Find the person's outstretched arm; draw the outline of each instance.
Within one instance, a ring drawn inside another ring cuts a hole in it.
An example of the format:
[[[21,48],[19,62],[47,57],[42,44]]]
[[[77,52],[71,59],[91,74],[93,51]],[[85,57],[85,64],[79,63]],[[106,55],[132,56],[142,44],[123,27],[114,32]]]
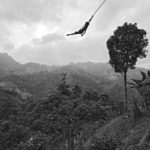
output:
[[[77,34],[81,34],[77,31],[73,32],[75,33],[65,34],[68,36]]]

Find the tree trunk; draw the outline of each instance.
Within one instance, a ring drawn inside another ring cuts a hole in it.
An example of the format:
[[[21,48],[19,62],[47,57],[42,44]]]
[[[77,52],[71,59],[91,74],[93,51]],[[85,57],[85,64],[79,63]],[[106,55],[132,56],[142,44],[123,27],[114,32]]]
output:
[[[124,74],[124,85],[125,95],[124,99],[125,98],[124,104],[125,108],[126,111],[127,107],[127,71],[125,69]]]
[[[74,139],[72,134],[72,130],[70,121],[68,121],[68,150],[74,150]]]

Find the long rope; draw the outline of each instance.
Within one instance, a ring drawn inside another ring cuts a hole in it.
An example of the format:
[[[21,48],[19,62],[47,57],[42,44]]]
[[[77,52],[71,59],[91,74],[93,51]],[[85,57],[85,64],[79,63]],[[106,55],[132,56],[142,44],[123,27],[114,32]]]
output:
[[[91,17],[88,22],[88,25],[86,21],[86,24],[78,31],[82,30],[85,32],[81,33],[82,37],[84,35],[87,29],[89,24],[92,20],[95,15],[105,2],[107,0],[103,0],[103,1],[94,13]],[[77,32],[79,31],[76,32],[71,34],[67,34],[67,36],[77,34],[81,34]],[[84,29],[85,30],[83,30],[83,29]]]
[[[93,15],[94,17],[95,15],[105,2],[107,0],[104,0],[101,4],[97,9]]]

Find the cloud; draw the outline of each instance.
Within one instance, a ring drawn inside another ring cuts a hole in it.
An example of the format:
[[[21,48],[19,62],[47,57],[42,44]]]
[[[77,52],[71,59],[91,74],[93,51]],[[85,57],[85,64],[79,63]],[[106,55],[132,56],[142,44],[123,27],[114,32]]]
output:
[[[18,60],[24,63],[26,62],[30,62],[30,61],[39,63],[44,64],[50,64],[48,65],[57,64],[61,64],[62,62],[62,58],[63,60],[62,56],[60,56],[59,50],[56,45],[50,44],[37,44],[32,46],[28,44],[24,45],[21,45],[23,46],[17,48],[17,51],[14,51],[14,53],[12,53],[13,58],[14,57]]]
[[[0,48],[6,50],[7,48],[7,51],[11,51],[15,49],[15,47],[12,42],[2,38],[0,38]]]
[[[16,59],[21,61],[24,62],[32,61],[37,62],[44,64],[50,64],[48,65],[56,64],[58,65],[67,64],[70,62],[83,62],[88,61],[101,62],[108,61],[108,55],[107,50],[105,47],[105,42],[101,41],[101,37],[97,38],[93,38],[95,39],[88,38],[85,38],[75,42],[72,39],[68,40],[69,39],[65,40],[64,39],[60,42],[54,42],[40,43],[32,45],[32,46],[28,44],[29,45],[23,45],[17,49],[17,51],[13,53],[13,55]],[[19,58],[23,58],[22,60]]]
[[[41,20],[46,20],[57,21],[61,20],[61,17],[60,17],[62,10],[63,1],[61,0],[58,2],[54,0],[16,0],[11,1],[9,0],[0,0],[0,9],[1,13],[0,14],[0,18],[8,22],[18,22],[29,23],[38,22]]]
[[[125,22],[137,22],[138,26],[144,29],[148,32],[148,36],[149,38],[150,27],[150,22],[148,14],[150,13],[149,6],[150,8],[150,1],[148,0],[140,1],[142,0],[128,0],[124,1],[118,0],[106,0],[106,2],[96,15],[92,21],[84,37],[77,36],[65,37],[66,32],[67,33],[73,32],[79,29],[91,16],[103,0],[94,0],[35,0],[0,0],[0,47],[9,53],[18,60],[22,62],[26,62],[31,61],[48,64],[66,64],[72,62],[87,61],[104,62],[108,62],[109,58],[107,49],[106,44],[107,39],[112,35],[114,30]],[[139,64],[147,64],[150,60],[150,52],[147,58],[140,61],[139,60]]]
[[[5,49],[3,50],[7,49],[9,51],[14,49],[15,48],[13,43],[10,39],[10,35],[11,35],[6,26],[1,23],[0,26],[0,49]]]
[[[102,9],[99,12],[96,17],[96,29],[99,30],[108,30],[124,23],[124,22],[128,22],[126,21],[131,20],[131,18],[135,16],[135,13],[138,6],[139,8],[139,4],[140,0],[133,1],[133,0],[129,1],[131,0],[122,1],[118,0],[114,0],[113,2],[107,1],[106,2]]]
[[[33,39],[33,43],[36,44],[45,44],[53,42],[58,42],[66,40],[64,39],[66,38],[62,35],[55,33],[51,33],[47,34],[42,37],[40,38],[42,39],[35,38],[37,39]]]

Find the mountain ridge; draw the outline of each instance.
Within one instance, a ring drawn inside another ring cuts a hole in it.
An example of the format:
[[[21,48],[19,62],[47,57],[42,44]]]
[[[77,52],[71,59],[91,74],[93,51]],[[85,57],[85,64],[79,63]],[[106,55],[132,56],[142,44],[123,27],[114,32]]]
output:
[[[3,75],[2,73],[3,71],[0,72],[0,82],[11,82],[17,85],[19,89],[24,90],[24,88],[28,92],[34,95],[37,95],[37,97],[43,97],[53,90],[60,84],[61,78],[61,74],[63,73],[67,73],[67,83],[71,86],[78,85],[82,87],[83,89],[87,88],[96,90],[95,89],[99,92],[103,92],[108,91],[108,93],[113,94],[113,92],[111,92],[120,88],[123,90],[123,78],[121,74],[117,73],[115,73],[113,68],[112,68],[110,64],[106,63],[101,63],[85,62],[83,63],[75,63],[77,64],[72,63],[68,65],[64,66],[52,66],[42,65],[35,63],[29,63],[21,65],[18,66],[20,67],[14,67],[14,70],[9,70],[9,66],[7,70]],[[140,71],[141,70],[146,72],[146,69],[140,68],[136,68],[136,69],[128,71],[128,80],[133,79],[131,78],[136,78],[140,79],[141,78]],[[6,57],[8,57],[12,60],[13,59],[8,56]],[[16,64],[16,62],[14,59],[14,64]],[[116,88],[113,91],[112,88]],[[1,65],[0,63],[0,67],[1,69]]]
[[[7,74],[13,74],[11,73],[18,74],[30,74],[44,72],[52,72],[62,68],[76,68],[84,70],[87,73],[89,73],[96,76],[100,75],[105,76],[114,74],[114,70],[113,69],[109,63],[104,63],[98,62],[100,63],[91,62],[87,62],[71,63],[67,65],[61,65],[63,66],[57,65],[59,66],[55,65],[49,66],[51,65],[40,64],[32,62],[27,62],[29,63],[22,64],[18,62],[9,55],[6,53],[0,53],[0,71],[3,72],[3,71]],[[134,71],[138,72],[141,70],[148,70],[144,68],[139,68],[137,67]],[[131,71],[129,69],[129,75]]]

